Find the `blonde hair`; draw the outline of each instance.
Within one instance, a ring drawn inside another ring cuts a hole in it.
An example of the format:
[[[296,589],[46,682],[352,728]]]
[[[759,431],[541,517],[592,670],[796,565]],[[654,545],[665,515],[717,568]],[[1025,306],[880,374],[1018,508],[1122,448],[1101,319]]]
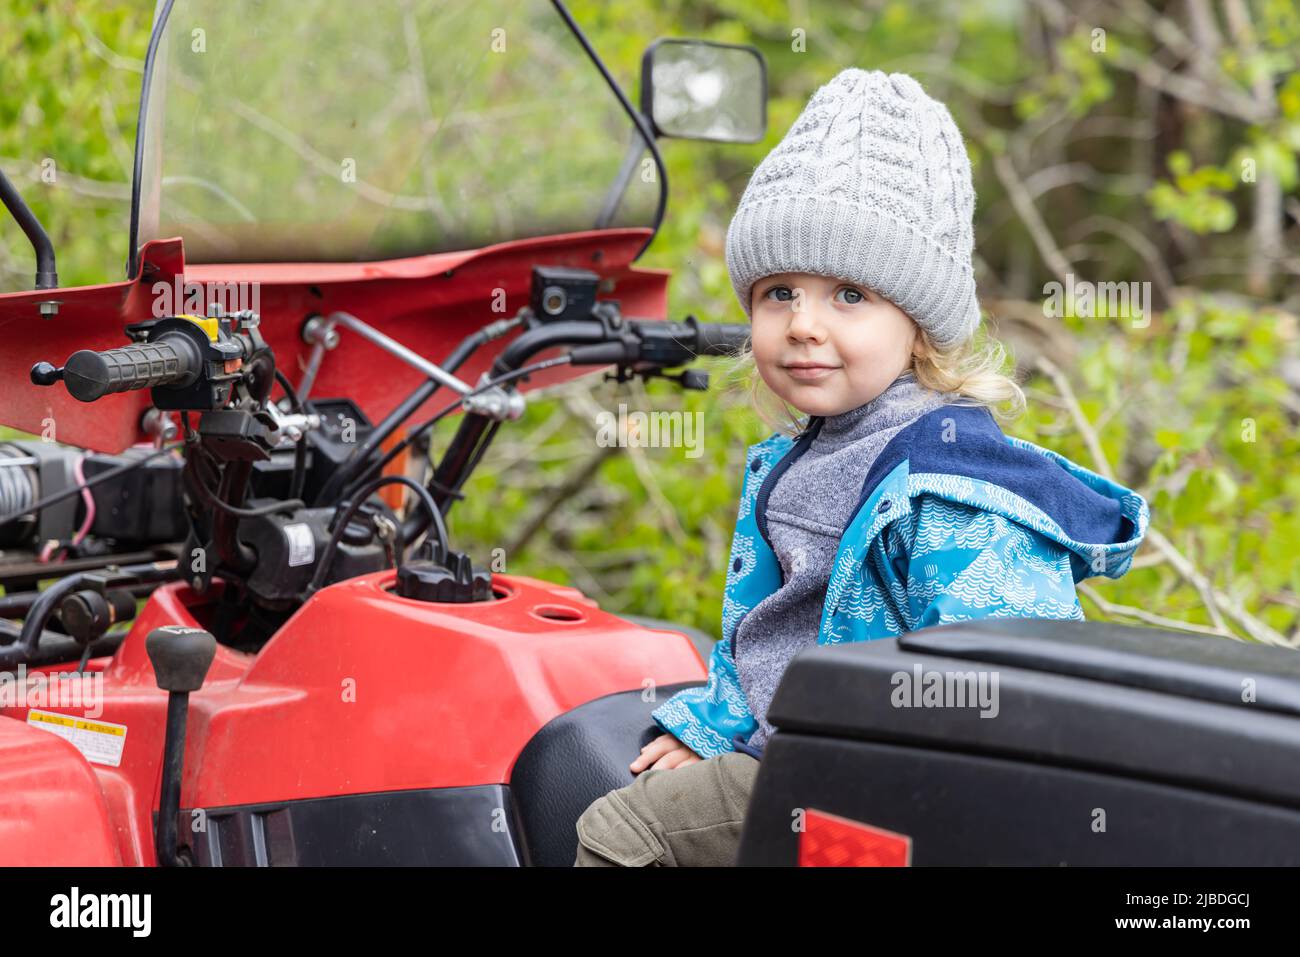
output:
[[[952,404],[986,406],[1004,425],[1013,422],[1026,412],[1026,400],[1021,388],[1012,377],[1002,372],[1010,360],[1006,347],[982,326],[975,335],[954,346],[943,348],[936,346],[926,332],[918,327],[917,333],[921,344],[921,354],[913,357],[909,368],[920,385],[955,397]],[[761,421],[773,430],[794,437],[806,430],[811,417],[795,408],[771,391],[758,371],[750,343],[746,343],[729,371],[746,377],[751,406]]]

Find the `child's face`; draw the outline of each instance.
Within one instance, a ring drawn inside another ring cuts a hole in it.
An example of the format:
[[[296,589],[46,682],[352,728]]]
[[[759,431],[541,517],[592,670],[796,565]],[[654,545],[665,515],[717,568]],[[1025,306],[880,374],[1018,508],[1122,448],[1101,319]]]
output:
[[[841,280],[805,273],[784,273],[761,278],[752,289],[752,347],[758,371],[770,389],[801,412],[827,417],[853,409],[877,397],[909,366],[920,345],[917,326],[909,316],[890,301],[865,287]],[[817,368],[799,368],[813,363]]]

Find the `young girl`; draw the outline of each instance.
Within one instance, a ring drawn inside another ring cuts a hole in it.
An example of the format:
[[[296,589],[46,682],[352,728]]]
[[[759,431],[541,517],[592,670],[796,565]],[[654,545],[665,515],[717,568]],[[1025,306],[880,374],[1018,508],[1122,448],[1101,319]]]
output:
[[[638,778],[594,802],[578,820],[578,865],[685,866],[732,864],[763,745],[774,732],[765,713],[791,657],[815,645],[889,637],[932,625],[984,617],[1084,618],[1073,585],[1091,575],[1124,575],[1147,528],[1148,508],[1141,496],[1046,449],[1003,434],[990,410],[1009,403],[1012,417],[1023,410],[1024,394],[1000,371],[1004,355],[996,342],[975,346],[980,317],[971,265],[974,198],[968,156],[950,113],[907,75],[847,69],[816,92],[786,136],[755,170],[728,230],[726,252],[731,281],[752,325],[752,360],[762,381],[783,404],[791,423],[749,450],[724,599],[723,636],[711,655],[707,685],[679,691],[651,713],[664,732],[629,765]]]

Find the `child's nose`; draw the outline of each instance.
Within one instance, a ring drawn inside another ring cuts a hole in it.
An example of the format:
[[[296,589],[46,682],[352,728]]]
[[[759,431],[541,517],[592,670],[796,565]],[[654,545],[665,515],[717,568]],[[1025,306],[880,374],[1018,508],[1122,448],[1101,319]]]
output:
[[[820,314],[820,307],[811,301],[809,297],[804,297],[801,303],[792,309],[788,330],[790,338],[799,341],[810,339],[819,341],[825,338],[825,325]]]

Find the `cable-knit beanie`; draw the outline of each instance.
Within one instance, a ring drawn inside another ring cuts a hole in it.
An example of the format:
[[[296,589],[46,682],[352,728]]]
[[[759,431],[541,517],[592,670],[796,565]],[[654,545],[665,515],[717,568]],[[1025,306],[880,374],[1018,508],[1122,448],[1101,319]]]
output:
[[[743,194],[727,232],[726,257],[732,285],[748,317],[753,283],[766,276],[786,272],[806,272],[855,282],[879,292],[904,311],[941,347],[957,344],[973,334],[981,321],[972,267],[974,194],[969,161],[961,135],[946,106],[927,96],[917,81],[908,75],[849,68],[817,90],[783,139],[757,166]]]

